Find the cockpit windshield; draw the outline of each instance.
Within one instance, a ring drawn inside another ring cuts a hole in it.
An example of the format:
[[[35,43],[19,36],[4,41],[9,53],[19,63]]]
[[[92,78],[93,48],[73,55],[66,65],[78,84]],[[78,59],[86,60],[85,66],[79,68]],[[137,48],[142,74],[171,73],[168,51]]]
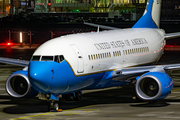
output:
[[[48,56],[41,56],[43,57],[35,55],[33,57],[32,55],[31,61],[54,61],[60,63],[64,60],[65,60],[64,56],[62,55]]]
[[[40,60],[40,56],[33,56],[31,59],[31,61],[39,61]]]
[[[42,56],[41,61],[53,61],[53,56]]]
[[[64,56],[62,55],[56,55],[54,61],[59,63],[63,61],[64,60]]]
[[[60,55],[59,58],[60,58],[60,62],[64,60],[64,56],[62,55]]]

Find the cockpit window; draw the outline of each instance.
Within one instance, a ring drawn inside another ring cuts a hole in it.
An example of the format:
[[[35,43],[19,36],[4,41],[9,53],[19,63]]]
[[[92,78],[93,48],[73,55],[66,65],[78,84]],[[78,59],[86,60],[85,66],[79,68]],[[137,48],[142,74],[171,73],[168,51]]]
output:
[[[65,60],[64,56],[62,55],[48,56],[41,56],[43,57],[39,56],[35,55],[36,56],[32,56],[31,61],[54,61],[60,63],[64,60]],[[40,58],[41,58],[41,59],[40,60]]]
[[[41,61],[53,61],[53,56],[42,56]]]
[[[54,61],[59,63],[59,57],[57,56],[56,55]]]
[[[56,55],[54,61],[59,63],[63,61],[64,60],[64,56],[62,55]]]
[[[62,62],[64,60],[64,56],[62,55],[60,55],[59,58],[60,58],[60,62]]]
[[[31,61],[39,61],[40,57],[41,56],[32,56]]]

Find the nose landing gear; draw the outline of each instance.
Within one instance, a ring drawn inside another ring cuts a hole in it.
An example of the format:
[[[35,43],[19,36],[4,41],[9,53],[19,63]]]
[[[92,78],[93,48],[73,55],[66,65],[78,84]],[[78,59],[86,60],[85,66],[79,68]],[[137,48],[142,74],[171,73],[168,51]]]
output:
[[[58,112],[59,110],[59,112],[63,110],[61,108],[60,110],[59,99],[59,95],[55,94],[57,95],[52,94],[51,93],[50,98],[45,97],[47,98],[47,99],[50,103],[48,105],[48,111],[54,112]],[[80,101],[81,100],[82,92],[80,91],[75,91],[77,92],[73,92],[73,99],[76,101]],[[69,94],[66,94],[61,97],[64,98],[68,97],[70,100]],[[72,93],[71,94],[72,96]]]
[[[59,101],[58,103],[59,99],[59,95],[55,95],[51,94],[50,97],[49,101],[51,102],[48,104],[48,111],[55,112],[62,111],[62,109],[59,109]]]
[[[63,111],[61,110],[63,109],[59,109],[59,102],[54,100],[51,100],[48,106],[48,111],[53,112]]]

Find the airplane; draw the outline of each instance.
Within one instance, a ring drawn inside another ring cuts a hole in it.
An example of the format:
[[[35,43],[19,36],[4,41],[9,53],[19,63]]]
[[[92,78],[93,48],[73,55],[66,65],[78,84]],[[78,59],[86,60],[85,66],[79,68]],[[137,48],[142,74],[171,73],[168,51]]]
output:
[[[131,83],[131,80],[135,80],[135,90],[138,98],[147,101],[154,101],[166,98],[170,94],[173,87],[173,81],[167,73],[168,72],[180,68],[180,64],[156,65],[157,62],[164,53],[164,47],[166,44],[166,40],[171,38],[180,36],[180,32],[165,34],[164,30],[160,28],[160,22],[161,0],[147,0],[147,6],[143,15],[135,24],[132,28],[123,29],[119,29],[112,27],[102,26],[98,25],[99,27],[110,29],[109,31],[101,31],[77,34],[65,35],[51,40],[44,43],[35,50],[30,61],[15,60],[15,59],[0,58],[0,62],[15,65],[24,66],[24,69],[13,73],[7,78],[6,85],[6,89],[8,94],[14,97],[20,98],[23,97],[33,97],[38,95],[39,99],[49,100],[48,109],[58,111],[59,109],[59,103],[60,95],[64,95],[73,94],[75,100],[80,100],[81,98],[82,90],[101,89],[116,86],[122,86]],[[90,23],[84,23],[89,25],[96,26],[96,24]]]

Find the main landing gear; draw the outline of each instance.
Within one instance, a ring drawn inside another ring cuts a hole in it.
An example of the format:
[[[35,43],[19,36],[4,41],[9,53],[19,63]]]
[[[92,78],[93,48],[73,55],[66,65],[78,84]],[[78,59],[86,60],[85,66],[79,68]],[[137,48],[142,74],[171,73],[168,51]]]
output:
[[[73,93],[73,97],[74,101],[80,101],[81,99],[82,93],[79,91]]]
[[[77,91],[72,93],[67,94],[63,94],[62,96],[62,100],[63,99],[67,101],[72,101],[72,100],[76,101],[80,101],[81,100],[82,92],[81,91]]]

